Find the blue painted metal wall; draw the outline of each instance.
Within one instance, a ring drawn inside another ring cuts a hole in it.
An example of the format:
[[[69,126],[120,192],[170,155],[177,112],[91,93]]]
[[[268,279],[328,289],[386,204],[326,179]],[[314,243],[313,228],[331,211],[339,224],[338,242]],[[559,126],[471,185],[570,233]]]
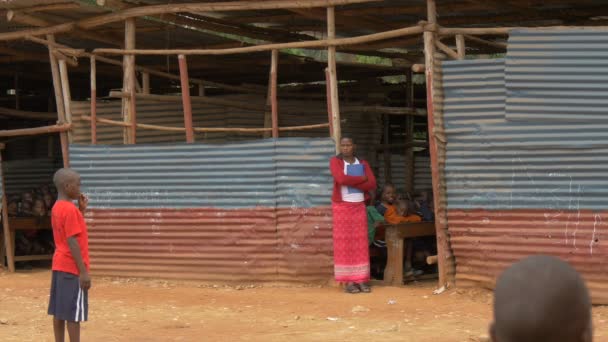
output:
[[[243,143],[220,145],[190,144],[115,146],[94,146],[72,145],[70,149],[72,167],[81,173],[84,191],[89,195],[92,207],[101,208],[214,208],[291,207],[305,208],[330,204],[332,180],[328,168],[328,161],[334,151],[334,144],[330,139],[284,138],[276,140],[259,140]]]

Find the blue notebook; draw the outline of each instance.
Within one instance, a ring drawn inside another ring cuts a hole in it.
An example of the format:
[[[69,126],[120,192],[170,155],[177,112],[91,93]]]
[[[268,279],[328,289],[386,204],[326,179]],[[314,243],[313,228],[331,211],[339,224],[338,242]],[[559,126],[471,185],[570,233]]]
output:
[[[363,164],[350,164],[352,165],[347,165],[347,170],[346,174],[350,176],[363,176],[365,175],[364,168]],[[347,187],[348,193],[350,194],[363,193],[363,191],[353,187]]]

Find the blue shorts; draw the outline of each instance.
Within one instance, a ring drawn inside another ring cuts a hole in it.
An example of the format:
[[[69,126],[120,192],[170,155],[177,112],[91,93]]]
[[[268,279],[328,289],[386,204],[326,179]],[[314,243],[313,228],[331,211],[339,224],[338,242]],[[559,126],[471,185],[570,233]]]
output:
[[[69,273],[58,271],[52,271],[52,278],[48,314],[53,315],[56,319],[73,322],[83,322],[88,320],[88,291],[80,289],[80,281],[79,276]]]

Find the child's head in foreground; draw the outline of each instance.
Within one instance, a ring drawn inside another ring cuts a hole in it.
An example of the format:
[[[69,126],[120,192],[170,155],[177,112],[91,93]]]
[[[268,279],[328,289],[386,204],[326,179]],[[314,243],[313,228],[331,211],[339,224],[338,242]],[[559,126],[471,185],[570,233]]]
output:
[[[54,176],[53,181],[60,197],[75,200],[79,198],[80,194],[80,175],[75,171],[71,169],[67,168],[62,168],[57,171]]]
[[[581,276],[567,263],[557,258],[548,256],[532,256],[516,263],[502,273],[496,284],[494,304],[494,321],[491,326],[490,333],[493,342],[530,342],[534,341],[585,342],[592,341],[592,329],[591,302],[587,288]]]

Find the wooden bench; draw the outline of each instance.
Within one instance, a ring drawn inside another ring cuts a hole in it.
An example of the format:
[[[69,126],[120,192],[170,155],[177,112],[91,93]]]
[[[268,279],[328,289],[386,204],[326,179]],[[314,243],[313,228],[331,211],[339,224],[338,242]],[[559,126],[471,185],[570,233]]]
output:
[[[429,236],[436,236],[435,222],[419,222],[417,223],[405,223],[389,225],[384,225],[386,230],[385,239],[387,247],[387,262],[384,274],[384,283],[388,285],[401,286],[403,283],[404,239]]]
[[[34,229],[38,230],[42,229],[47,230],[52,230],[51,222],[49,217],[36,218],[34,217],[8,217],[9,234],[11,235],[4,238],[11,243],[12,249],[12,255],[10,256],[6,255],[8,264],[9,270],[14,270],[14,263],[20,261],[48,260],[52,260],[53,255],[49,254],[33,255],[15,256],[16,235],[15,230],[29,230]],[[2,259],[5,255],[6,249],[0,256]],[[0,248],[1,252],[4,248]]]

